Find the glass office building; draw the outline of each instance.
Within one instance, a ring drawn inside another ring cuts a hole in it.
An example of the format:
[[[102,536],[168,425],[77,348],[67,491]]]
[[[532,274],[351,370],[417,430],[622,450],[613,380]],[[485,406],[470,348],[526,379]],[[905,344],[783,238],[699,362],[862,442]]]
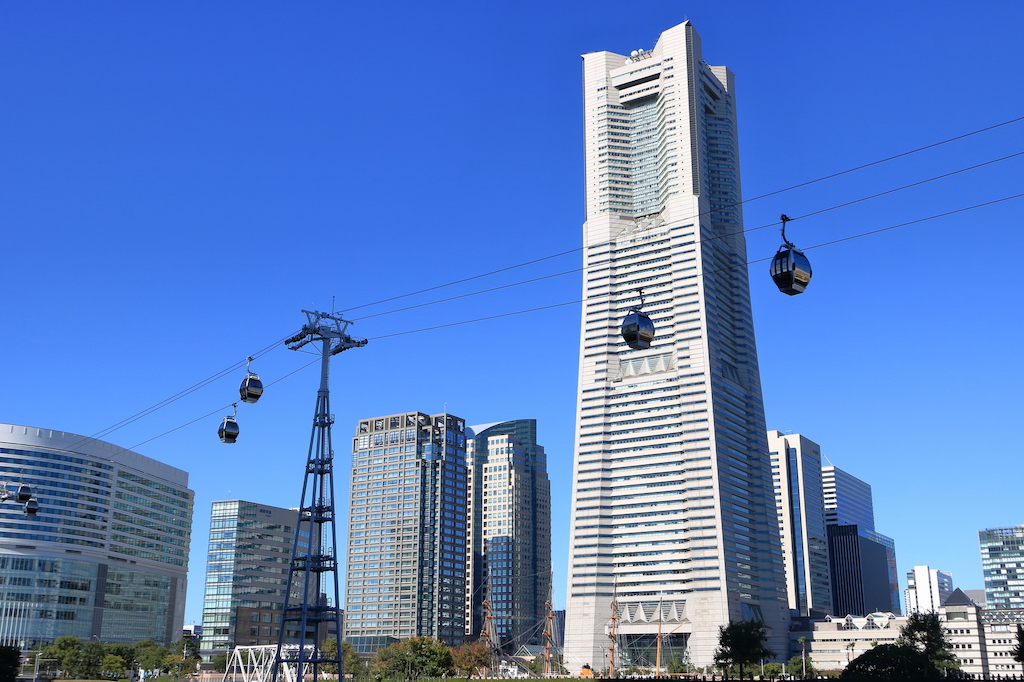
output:
[[[799,434],[785,434],[775,430],[767,432],[779,526],[787,578],[789,606],[801,616],[822,616],[833,613],[826,516],[823,494],[820,445]]]
[[[829,546],[829,555],[833,600],[833,612],[837,615],[866,616],[874,611],[901,613],[895,545],[894,539],[879,533],[875,530],[872,489],[868,483],[833,465],[821,467],[821,473]]]
[[[1017,609],[1024,608],[1024,524],[1015,527],[990,529],[979,531],[979,537],[985,586],[987,609]]]
[[[472,642],[480,637],[487,625],[484,601],[488,601],[490,612],[490,640],[507,653],[514,654],[521,645],[542,644],[551,586],[550,486],[544,448],[537,444],[536,419],[522,419],[469,427],[467,453],[471,491],[469,507],[470,543],[466,554],[471,581],[467,596],[467,639]]]
[[[277,644],[287,587],[288,569],[294,542],[298,511],[239,500],[215,501],[212,506],[200,651],[206,661],[219,652],[232,650],[236,646]],[[292,587],[295,599],[300,600],[303,586],[300,575],[299,582]],[[308,547],[308,533],[303,530],[299,540],[300,550]],[[297,632],[286,634],[286,641],[298,642]]]
[[[0,644],[34,650],[65,634],[127,644],[149,638],[164,646],[180,638],[183,623],[193,501],[186,472],[104,441],[49,429],[0,424],[0,475],[8,492],[14,493],[19,485],[29,485],[40,507],[37,516],[26,516],[14,497],[0,504]]]

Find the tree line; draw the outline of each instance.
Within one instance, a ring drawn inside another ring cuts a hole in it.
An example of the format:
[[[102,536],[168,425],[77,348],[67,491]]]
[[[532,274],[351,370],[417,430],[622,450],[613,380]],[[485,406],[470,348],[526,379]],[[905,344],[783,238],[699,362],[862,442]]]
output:
[[[78,636],[62,636],[56,638],[52,644],[41,651],[41,668],[59,671],[61,677],[73,679],[89,679],[135,677],[141,672],[170,675],[180,679],[196,671],[200,660],[198,646],[192,639],[182,638],[168,647],[162,647],[152,640],[142,640],[133,644],[113,643],[102,644],[94,640],[82,641]]]

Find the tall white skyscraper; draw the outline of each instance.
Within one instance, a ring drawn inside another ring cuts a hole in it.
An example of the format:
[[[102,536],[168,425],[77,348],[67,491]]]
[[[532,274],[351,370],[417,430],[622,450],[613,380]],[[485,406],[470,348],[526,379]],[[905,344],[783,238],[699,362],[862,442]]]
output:
[[[907,614],[938,612],[938,610],[952,593],[954,588],[951,573],[937,570],[925,565],[916,567],[906,573],[908,586],[904,593]]]
[[[659,631],[662,635],[662,668],[674,657],[698,665],[711,664],[720,624],[759,618],[770,628],[770,646],[783,656],[788,650],[788,604],[769,462],[750,303],[741,210],[734,80],[730,70],[703,62],[700,38],[688,21],[663,33],[653,49],[624,54],[600,52],[583,55],[587,213],[584,228],[585,269],[565,644],[566,666],[653,665]],[[648,350],[630,350],[621,340],[618,327],[631,306],[640,303],[639,288],[658,333]]]
[[[785,434],[774,430],[767,433],[786,573],[789,607],[803,616],[833,613],[825,506],[823,500],[821,456],[818,444],[799,434]]]

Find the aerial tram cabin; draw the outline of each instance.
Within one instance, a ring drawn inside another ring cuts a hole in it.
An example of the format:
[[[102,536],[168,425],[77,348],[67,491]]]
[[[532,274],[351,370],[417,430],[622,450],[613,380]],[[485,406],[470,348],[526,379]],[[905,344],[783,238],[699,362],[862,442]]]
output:
[[[784,214],[781,216],[782,222],[782,232],[783,244],[773,258],[770,268],[770,273],[774,282],[781,292],[791,296],[803,293],[809,283],[812,276],[812,271],[809,261],[802,251],[796,248],[785,236],[785,224],[792,219]]]
[[[644,303],[642,290],[638,289],[641,304],[631,308],[621,325],[621,334],[623,339],[630,348],[636,350],[644,350],[649,349],[655,336],[655,327],[649,316],[641,310]]]

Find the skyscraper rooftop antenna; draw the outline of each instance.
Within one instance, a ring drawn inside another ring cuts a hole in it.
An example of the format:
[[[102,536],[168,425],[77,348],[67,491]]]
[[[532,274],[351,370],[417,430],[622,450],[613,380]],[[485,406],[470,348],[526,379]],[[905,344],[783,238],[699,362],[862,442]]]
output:
[[[286,679],[319,682],[324,664],[337,665],[339,679],[343,679],[341,640],[342,636],[338,571],[336,519],[331,431],[334,420],[329,401],[329,373],[331,357],[348,349],[366,346],[368,340],[351,337],[347,330],[351,323],[337,314],[303,310],[307,321],[300,331],[284,342],[290,349],[297,350],[310,343],[321,344],[321,374],[291,557],[289,564],[286,595],[271,681],[276,682],[281,674]],[[321,635],[335,639],[337,645],[333,653],[323,651],[320,641]],[[300,539],[306,534],[308,545],[300,547]],[[295,641],[286,643],[290,631]],[[333,599],[325,592],[329,588],[333,593]]]

